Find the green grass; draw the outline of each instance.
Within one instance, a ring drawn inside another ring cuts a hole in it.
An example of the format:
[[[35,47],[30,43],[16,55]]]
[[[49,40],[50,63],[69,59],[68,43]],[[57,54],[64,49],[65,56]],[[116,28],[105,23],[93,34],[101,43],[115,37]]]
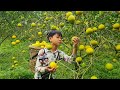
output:
[[[5,40],[0,47],[0,52],[1,50],[0,55],[0,69],[1,73],[0,76],[1,76],[0,78],[3,79],[15,79],[24,78],[22,79],[27,78],[33,78],[33,76],[30,70],[29,69],[29,52],[28,47],[24,44],[26,43],[19,43],[18,45],[12,46],[10,40]],[[14,60],[12,60],[12,57],[16,57],[15,61],[16,59],[18,62],[17,64],[19,65],[15,67],[17,68],[14,68],[10,67],[14,64]],[[25,50],[25,52],[22,52],[22,50]],[[5,44],[8,43],[10,44]]]

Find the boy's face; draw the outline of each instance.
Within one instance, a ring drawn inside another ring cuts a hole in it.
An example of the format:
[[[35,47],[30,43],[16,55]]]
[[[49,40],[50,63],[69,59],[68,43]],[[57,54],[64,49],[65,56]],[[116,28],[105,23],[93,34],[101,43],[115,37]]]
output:
[[[56,34],[51,37],[49,39],[52,44],[59,46],[62,42],[62,37],[57,34]]]

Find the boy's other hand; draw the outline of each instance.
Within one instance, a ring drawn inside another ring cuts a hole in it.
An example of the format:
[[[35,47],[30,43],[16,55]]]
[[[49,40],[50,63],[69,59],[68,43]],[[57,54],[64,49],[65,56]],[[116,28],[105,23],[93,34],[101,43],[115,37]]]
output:
[[[54,68],[46,67],[46,70],[49,72],[55,72],[57,70]]]

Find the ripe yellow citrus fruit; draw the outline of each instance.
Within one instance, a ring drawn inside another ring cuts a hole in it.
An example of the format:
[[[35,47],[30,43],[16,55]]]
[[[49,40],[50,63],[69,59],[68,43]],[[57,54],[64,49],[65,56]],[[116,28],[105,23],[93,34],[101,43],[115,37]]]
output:
[[[100,28],[100,30],[105,28],[105,25],[104,24],[100,24],[98,27],[99,30]]]
[[[109,49],[109,46],[107,44],[103,44],[103,46],[105,49]]]
[[[41,28],[44,28],[46,25],[47,24],[42,24]]]
[[[82,67],[86,67],[86,63],[83,62],[81,65]]]
[[[112,28],[116,28],[115,29],[120,27],[120,24],[118,23],[116,23],[112,25],[114,27]]]
[[[113,65],[111,63],[107,63],[105,66],[106,69],[111,70],[113,69]]]
[[[72,12],[67,12],[66,14],[66,18],[68,18],[71,14],[72,16]]]
[[[36,44],[32,44],[32,46],[37,47]]]
[[[98,78],[94,75],[90,77],[92,78],[90,79],[96,79]]]
[[[91,40],[90,43],[92,45],[98,45],[98,42],[95,40]]]
[[[32,40],[32,38],[28,38],[28,40]]]
[[[35,45],[36,47],[40,47],[41,45],[39,41],[36,41]]]
[[[37,26],[36,25],[34,22],[30,25],[33,27]]]
[[[18,66],[17,62],[15,65],[16,66]]]
[[[15,60],[14,63],[17,63],[19,61]]]
[[[51,20],[55,18],[51,16],[50,19]]]
[[[24,16],[19,17],[22,19],[24,19]]]
[[[90,45],[86,45],[85,48],[85,49],[90,48],[92,47]]]
[[[42,32],[38,32],[38,35],[42,35]]]
[[[58,25],[61,27],[65,26],[64,25],[64,23],[62,22]]]
[[[84,50],[85,46],[84,48],[84,45],[80,45],[79,48],[79,50]]]
[[[120,45],[117,45],[116,48],[117,52],[118,51],[120,50]]]
[[[48,17],[45,18],[46,22],[47,21],[51,19]]]
[[[12,60],[15,60],[16,58],[17,57],[12,57]]]
[[[113,28],[112,31],[117,31],[117,29]]]
[[[42,42],[41,41],[40,46],[44,46],[46,45]]]
[[[16,42],[13,42],[10,44],[15,45],[16,45]]]
[[[25,53],[27,51],[23,50],[22,49],[22,53]]]
[[[82,14],[82,11],[76,11],[76,15],[78,15]]]
[[[87,28],[86,30],[86,34],[91,34],[93,31],[93,29],[91,28]]]
[[[75,24],[79,25],[77,24],[80,24],[80,20],[76,20],[75,23]]]
[[[40,42],[43,43],[45,45],[48,43],[45,41]]]
[[[75,16],[74,15],[70,15],[68,18],[69,23],[70,22],[74,22],[75,20]]]
[[[36,43],[40,43],[40,41],[36,41]]]
[[[16,35],[13,35],[12,37],[13,39],[16,38]]]
[[[82,58],[81,57],[77,57],[75,61],[77,62],[81,62],[82,60]]]
[[[20,43],[20,40],[16,40],[16,43]]]
[[[92,27],[93,31],[97,31],[97,27],[93,27],[93,29]]]
[[[47,44],[44,46],[48,49],[51,49],[52,47],[52,45],[51,44]]]
[[[74,39],[79,37],[75,36],[73,36],[71,40],[73,42]]]
[[[10,66],[13,68],[16,66],[14,65]]]
[[[51,25],[51,30],[57,30],[58,27],[54,25]]]
[[[23,25],[20,23],[18,23],[17,26],[20,27]]]
[[[57,63],[55,63],[54,61],[49,64],[50,68],[55,68],[55,70],[58,66],[57,67]]]
[[[39,46],[42,48],[46,47],[42,45],[43,46]]]
[[[94,50],[93,48],[87,48],[86,51],[87,54],[93,54]]]
[[[116,62],[117,62],[117,59],[114,59],[111,61]]]

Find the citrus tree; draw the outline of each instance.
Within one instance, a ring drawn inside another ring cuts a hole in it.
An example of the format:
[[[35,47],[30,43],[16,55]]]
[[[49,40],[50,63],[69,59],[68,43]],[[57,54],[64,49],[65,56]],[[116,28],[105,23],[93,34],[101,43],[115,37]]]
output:
[[[76,59],[75,57],[73,64],[70,64],[62,60],[57,62],[58,66],[58,67],[55,73],[56,74],[56,78],[60,79],[64,78],[70,79],[68,78],[77,79],[90,79],[119,78],[120,76],[120,68],[119,70],[120,65],[119,61],[120,57],[120,11],[1,11],[0,14],[0,24],[0,37],[1,35],[0,42],[0,57],[1,61],[0,66],[1,69],[0,74],[1,78],[33,78],[34,74],[30,71],[29,66],[29,57],[30,59],[29,45],[38,46],[36,47],[45,48],[43,47],[51,48],[51,47],[46,37],[47,32],[51,30],[58,30],[62,32],[63,36],[63,42],[59,47],[59,49],[65,52],[66,54],[71,55],[72,47],[73,49],[72,43],[72,39],[76,37],[80,39],[80,42],[78,47]]]

